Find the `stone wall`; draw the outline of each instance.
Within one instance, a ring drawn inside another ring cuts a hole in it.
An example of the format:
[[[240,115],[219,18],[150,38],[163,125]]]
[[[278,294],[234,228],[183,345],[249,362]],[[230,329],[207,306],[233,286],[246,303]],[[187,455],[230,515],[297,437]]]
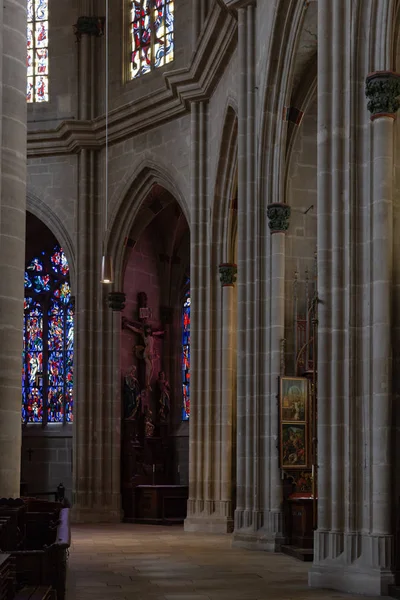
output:
[[[26,485],[26,495],[48,492],[55,492],[60,483],[64,484],[66,497],[70,502],[72,498],[72,426],[67,426],[62,429],[56,425],[48,427],[46,431],[36,427],[28,427],[23,431],[22,442],[21,479]],[[45,499],[55,498],[50,496]]]
[[[304,315],[306,311],[306,270],[309,277],[309,294],[313,294],[315,287],[315,276],[316,266],[315,257],[317,242],[317,107],[315,99],[308,108],[298,131],[292,151],[288,170],[287,189],[287,202],[291,207],[291,212],[289,229],[286,235],[285,288],[285,328],[286,350],[286,369],[287,374],[295,375],[294,368],[294,295],[293,284],[296,272],[297,278],[298,313]]]

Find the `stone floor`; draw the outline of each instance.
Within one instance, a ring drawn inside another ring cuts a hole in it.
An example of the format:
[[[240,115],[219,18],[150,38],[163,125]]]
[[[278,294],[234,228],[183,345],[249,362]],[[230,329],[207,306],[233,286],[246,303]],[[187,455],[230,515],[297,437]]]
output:
[[[271,600],[317,600],[344,599],[351,600],[356,597],[329,591],[308,589],[307,574],[310,565],[285,556],[231,548],[231,536],[221,536],[184,533],[182,527],[162,527],[119,524],[121,525],[75,526],[72,533],[73,537],[69,563],[67,600]]]

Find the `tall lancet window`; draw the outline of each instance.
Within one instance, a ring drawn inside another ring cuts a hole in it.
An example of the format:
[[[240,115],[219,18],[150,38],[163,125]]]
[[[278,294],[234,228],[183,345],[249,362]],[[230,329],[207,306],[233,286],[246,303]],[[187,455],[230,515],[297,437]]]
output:
[[[131,3],[131,60],[130,75],[132,80],[170,62],[174,59],[174,0],[136,0]]]
[[[182,387],[183,397],[182,420],[188,420],[190,416],[190,313],[191,309],[190,290],[187,290],[185,296],[183,305],[182,328]]]
[[[27,103],[40,102],[48,102],[49,98],[48,87],[48,77],[49,73],[48,46],[49,33],[48,20],[48,0],[27,0]]]
[[[33,258],[26,268],[25,280],[24,332],[22,379],[22,423],[71,423],[73,419],[73,371],[74,349],[74,311],[69,282],[69,266],[63,250],[57,245],[50,256],[44,253],[39,257]]]

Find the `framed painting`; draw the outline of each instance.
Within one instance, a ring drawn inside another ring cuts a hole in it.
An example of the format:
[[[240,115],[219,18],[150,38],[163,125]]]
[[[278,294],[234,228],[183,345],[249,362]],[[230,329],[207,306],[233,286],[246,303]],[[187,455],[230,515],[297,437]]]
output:
[[[296,377],[280,377],[280,418],[282,422],[306,422],[308,419],[308,381],[306,378]]]
[[[295,468],[303,469],[308,466],[307,430],[307,423],[281,423],[281,467],[284,468],[297,469]]]

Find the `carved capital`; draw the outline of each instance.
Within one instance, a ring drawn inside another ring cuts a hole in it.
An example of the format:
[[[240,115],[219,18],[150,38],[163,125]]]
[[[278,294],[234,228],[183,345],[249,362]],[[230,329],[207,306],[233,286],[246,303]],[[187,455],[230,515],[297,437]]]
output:
[[[107,297],[108,307],[114,311],[121,311],[125,308],[126,294],[122,292],[110,292]]]
[[[381,116],[390,116],[394,117],[400,106],[400,75],[394,72],[388,71],[378,71],[368,75],[366,79],[366,88],[365,93],[368,100],[367,107],[371,114],[371,119],[375,119]]]
[[[77,22],[74,26],[74,32],[78,40],[78,42],[83,34],[91,35],[97,37],[101,37],[104,33],[105,17],[98,17],[94,16],[90,17],[84,16],[79,17]]]
[[[237,270],[237,265],[229,263],[223,263],[219,265],[220,282],[221,280],[222,287],[233,287],[236,282]]]
[[[281,203],[272,203],[267,208],[267,214],[269,221],[269,227],[272,233],[281,233],[287,231],[289,224],[289,220],[291,212],[291,209],[289,205]]]

